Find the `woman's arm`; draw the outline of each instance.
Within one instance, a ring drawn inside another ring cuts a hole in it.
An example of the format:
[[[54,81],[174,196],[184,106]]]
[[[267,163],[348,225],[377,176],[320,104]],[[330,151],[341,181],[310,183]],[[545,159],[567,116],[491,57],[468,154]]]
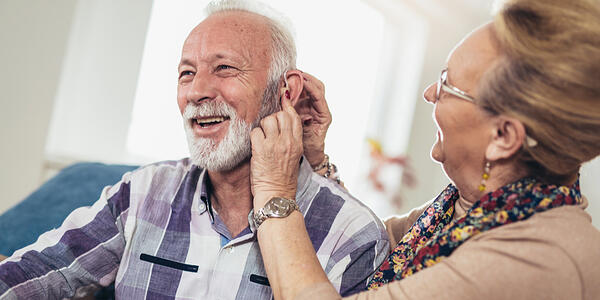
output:
[[[274,295],[275,299],[295,299],[298,293],[310,287],[320,283],[328,284],[337,295],[317,259],[314,249],[306,231],[302,214],[296,210],[290,216],[280,219],[273,218],[266,221],[261,225],[258,231],[258,239],[265,266]]]
[[[251,134],[252,147],[251,170],[251,179],[254,198],[254,211],[258,211],[268,201],[275,196],[293,199],[296,192],[297,179],[300,159],[303,151],[302,146],[302,126],[300,118],[287,98],[282,101],[283,110],[266,118],[261,122],[261,126],[254,129]],[[306,231],[303,217],[300,212],[294,211],[289,216],[280,219],[270,218],[263,222],[258,229],[258,239],[266,270],[275,299],[294,299],[298,292],[315,284],[329,282],[316,256],[314,249]]]

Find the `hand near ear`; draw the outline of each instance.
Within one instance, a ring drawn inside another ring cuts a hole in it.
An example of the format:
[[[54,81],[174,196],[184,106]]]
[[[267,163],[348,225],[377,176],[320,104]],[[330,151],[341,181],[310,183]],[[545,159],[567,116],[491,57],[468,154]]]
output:
[[[260,210],[269,199],[276,196],[291,199],[295,199],[298,178],[299,162],[302,155],[302,135],[301,122],[289,99],[282,99],[282,111],[270,115],[261,120],[259,127],[254,128],[251,132],[252,156],[250,161],[251,177],[251,189],[254,196],[254,208]]]
[[[325,88],[323,83],[313,76],[307,73],[302,73],[304,81],[302,93],[294,106],[302,121],[303,132],[304,154],[313,168],[321,164],[324,160],[324,142],[328,128],[331,123],[332,119],[325,97]]]

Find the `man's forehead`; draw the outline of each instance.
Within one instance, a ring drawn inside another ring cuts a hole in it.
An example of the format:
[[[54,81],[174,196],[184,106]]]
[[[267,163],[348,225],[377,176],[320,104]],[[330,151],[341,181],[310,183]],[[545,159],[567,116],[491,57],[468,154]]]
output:
[[[211,58],[243,56],[248,59],[259,57],[262,59],[267,59],[270,52],[270,28],[265,17],[251,13],[242,11],[228,11],[216,13],[208,17],[193,29],[185,41],[182,52],[182,63],[185,58],[190,59],[198,54],[207,55]]]
[[[217,40],[220,38],[227,41],[232,42],[236,40],[243,42],[263,43],[268,41],[270,36],[270,29],[266,18],[256,14],[243,11],[227,11],[216,13],[208,17],[196,26],[188,36],[186,40],[186,44],[197,41],[200,38],[204,38],[209,37]]]

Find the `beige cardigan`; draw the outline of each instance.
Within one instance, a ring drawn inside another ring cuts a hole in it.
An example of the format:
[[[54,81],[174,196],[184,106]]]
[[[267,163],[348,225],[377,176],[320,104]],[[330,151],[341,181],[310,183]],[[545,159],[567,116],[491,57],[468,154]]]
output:
[[[600,232],[591,223],[591,217],[584,210],[587,206],[587,201],[579,206],[566,206],[535,214],[527,220],[499,227],[474,236],[458,248],[448,257],[437,264],[402,280],[388,284],[375,291],[367,291],[343,299],[548,299],[600,299]],[[385,222],[390,236],[390,244],[394,246],[430,203],[426,204],[401,217],[393,217]],[[297,298],[311,300],[340,298],[331,285],[322,284],[303,291]]]

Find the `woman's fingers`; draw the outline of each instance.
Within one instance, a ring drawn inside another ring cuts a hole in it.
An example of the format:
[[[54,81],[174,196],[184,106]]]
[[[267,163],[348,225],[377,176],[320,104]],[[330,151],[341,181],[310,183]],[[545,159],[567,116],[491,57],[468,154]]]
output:
[[[325,87],[323,83],[318,79],[311,75],[307,73],[303,73],[304,81],[304,86],[303,93],[306,92],[306,96],[309,100],[308,103],[316,112],[318,116],[323,116],[325,117],[330,115],[330,111],[327,104],[325,97]]]

